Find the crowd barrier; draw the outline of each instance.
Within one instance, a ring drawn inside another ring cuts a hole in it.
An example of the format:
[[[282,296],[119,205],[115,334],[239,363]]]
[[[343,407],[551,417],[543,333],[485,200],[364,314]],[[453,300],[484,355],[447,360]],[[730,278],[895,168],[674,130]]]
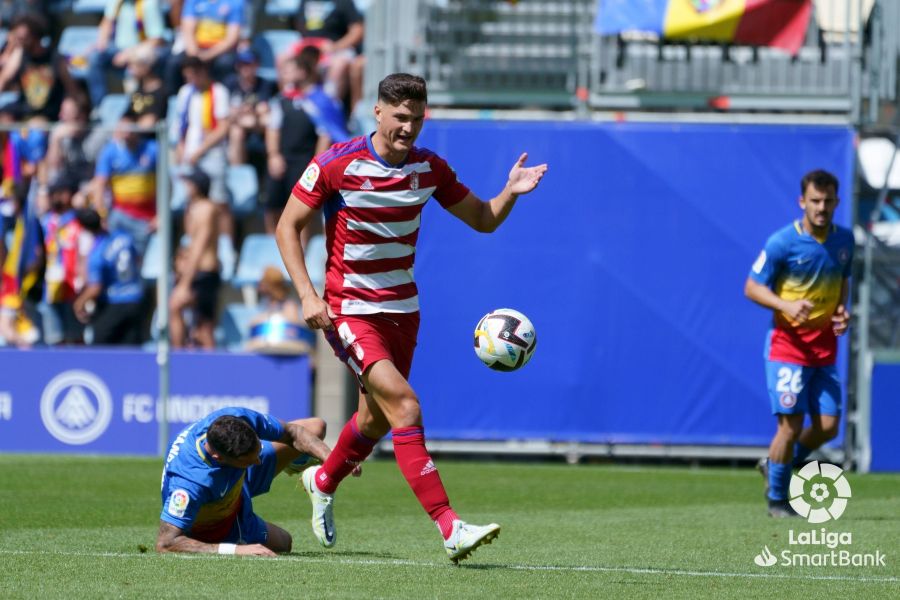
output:
[[[5,349],[0,351],[0,451],[146,455],[158,455],[159,426],[163,416],[163,405],[158,399],[158,372],[155,353],[138,351],[78,349],[21,351]],[[256,355],[196,352],[173,352],[171,356],[170,396],[166,405],[169,426],[168,437],[172,440],[183,427],[217,409],[227,406],[243,406],[287,420],[311,416],[309,359],[305,356],[277,357]]]

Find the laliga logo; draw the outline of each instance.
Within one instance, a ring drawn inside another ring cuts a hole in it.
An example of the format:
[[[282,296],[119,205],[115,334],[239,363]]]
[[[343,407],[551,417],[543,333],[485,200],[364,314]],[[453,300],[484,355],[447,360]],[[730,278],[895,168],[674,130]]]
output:
[[[789,489],[789,502],[791,506],[797,513],[806,518],[809,523],[823,523],[840,517],[846,508],[848,500],[851,496],[851,488],[841,469],[835,465],[813,461],[806,465],[791,477]]]
[[[51,435],[62,442],[71,445],[82,445],[94,441],[105,431],[111,421],[113,406],[110,392],[104,383],[91,372],[80,370],[68,370],[54,377],[46,386],[41,396],[40,407],[42,421]]]

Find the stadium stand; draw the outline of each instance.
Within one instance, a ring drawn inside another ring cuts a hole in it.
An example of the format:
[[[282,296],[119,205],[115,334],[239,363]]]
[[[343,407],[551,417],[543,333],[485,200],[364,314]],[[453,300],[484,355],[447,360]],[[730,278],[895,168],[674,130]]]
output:
[[[107,126],[113,126],[125,113],[129,109],[130,98],[125,94],[109,94],[104,97],[99,106],[97,111],[99,115],[101,124]]]
[[[300,33],[290,30],[266,30],[253,37],[253,48],[259,59],[258,77],[275,82],[276,78],[276,62],[278,57],[293,44],[300,40]]]
[[[71,74],[75,77],[83,79],[87,76],[87,57],[96,42],[98,35],[97,26],[76,26],[72,25],[65,28],[62,32],[58,45],[58,52],[68,60]]]
[[[249,216],[256,210],[259,193],[259,181],[254,167],[250,164],[229,165],[226,175],[226,185],[230,195],[232,209],[235,215],[242,216]]]

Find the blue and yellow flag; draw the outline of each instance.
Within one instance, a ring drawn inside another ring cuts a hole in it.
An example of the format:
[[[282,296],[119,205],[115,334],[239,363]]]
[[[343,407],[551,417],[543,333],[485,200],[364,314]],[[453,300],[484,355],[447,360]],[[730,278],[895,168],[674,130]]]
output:
[[[639,31],[655,33],[667,39],[691,39],[749,45],[778,47],[795,55],[803,44],[812,10],[812,0],[599,0],[595,28],[602,35],[618,34],[628,31]]]

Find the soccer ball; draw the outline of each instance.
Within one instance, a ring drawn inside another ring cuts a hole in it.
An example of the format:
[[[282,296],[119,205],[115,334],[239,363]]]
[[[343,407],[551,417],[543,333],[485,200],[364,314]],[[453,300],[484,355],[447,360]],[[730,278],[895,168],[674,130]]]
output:
[[[500,371],[514,371],[525,365],[531,359],[536,347],[536,333],[530,320],[522,313],[513,309],[503,308],[491,312],[482,317],[475,329],[474,342],[475,353],[489,368]]]

